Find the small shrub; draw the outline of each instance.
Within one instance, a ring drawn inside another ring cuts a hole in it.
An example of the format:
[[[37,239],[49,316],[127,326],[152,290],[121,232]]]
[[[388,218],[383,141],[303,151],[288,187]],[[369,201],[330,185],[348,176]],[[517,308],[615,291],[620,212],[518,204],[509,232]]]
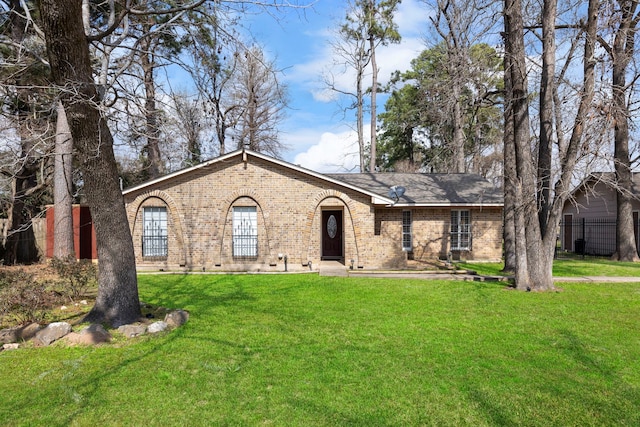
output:
[[[97,285],[97,270],[95,265],[89,260],[83,260],[77,261],[72,254],[64,258],[53,258],[50,264],[61,280],[59,284],[63,293],[72,300],[74,300],[86,294],[87,290],[91,287]]]
[[[54,306],[59,302],[59,298],[57,294],[48,288],[46,284],[35,281],[33,275],[25,272],[22,269],[17,271],[0,271],[0,319],[14,322],[20,324],[24,324],[34,322],[42,322],[45,318],[50,308]]]

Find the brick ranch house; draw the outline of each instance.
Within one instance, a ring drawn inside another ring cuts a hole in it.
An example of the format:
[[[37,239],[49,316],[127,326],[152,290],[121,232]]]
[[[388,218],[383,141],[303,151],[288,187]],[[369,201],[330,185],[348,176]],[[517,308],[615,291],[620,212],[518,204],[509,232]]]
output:
[[[321,174],[253,151],[239,150],[128,189],[123,192],[134,244],[138,269],[181,269],[215,271],[283,271],[286,258],[289,271],[315,269],[321,260],[339,260],[349,267],[372,269],[405,268],[420,261],[444,258],[451,253],[475,260],[500,260],[502,253],[502,194],[480,176],[461,174],[417,174],[395,173],[361,174]],[[388,190],[393,186],[404,186],[407,191],[396,199]]]

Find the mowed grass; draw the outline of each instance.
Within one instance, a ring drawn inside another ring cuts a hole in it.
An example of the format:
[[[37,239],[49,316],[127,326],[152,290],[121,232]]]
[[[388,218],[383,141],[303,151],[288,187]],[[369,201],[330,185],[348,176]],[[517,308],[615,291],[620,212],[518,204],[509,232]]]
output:
[[[467,426],[563,426],[640,425],[640,284],[562,284],[562,292],[528,293],[505,289],[504,284],[361,278],[327,278],[314,275],[152,275],[139,277],[141,298],[147,303],[190,310],[191,318],[184,327],[159,337],[147,337],[96,348],[57,347],[0,352],[0,425],[85,426],[225,426],[414,426],[418,425]]]
[[[553,271],[553,275],[559,277],[582,277],[586,276],[607,277],[637,277],[640,282],[640,263],[624,262],[616,262],[601,258],[589,258],[585,259],[554,260]],[[459,268],[472,270],[482,275],[505,275],[502,271],[504,263],[458,263]]]

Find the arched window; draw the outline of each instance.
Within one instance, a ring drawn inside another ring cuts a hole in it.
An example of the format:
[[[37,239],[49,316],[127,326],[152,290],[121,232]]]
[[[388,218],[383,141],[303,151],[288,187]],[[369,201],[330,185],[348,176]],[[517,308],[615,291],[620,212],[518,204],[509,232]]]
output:
[[[143,230],[142,245],[143,257],[168,257],[168,238],[167,211],[166,207],[143,207]]]
[[[242,207],[238,206],[233,208],[233,258],[257,258],[258,254],[257,215],[257,210],[255,206],[251,207]]]

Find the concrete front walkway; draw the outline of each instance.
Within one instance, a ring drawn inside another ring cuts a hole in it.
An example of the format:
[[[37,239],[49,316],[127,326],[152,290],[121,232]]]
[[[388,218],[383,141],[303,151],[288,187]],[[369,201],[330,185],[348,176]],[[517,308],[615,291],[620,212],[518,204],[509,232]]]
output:
[[[580,276],[578,277],[554,277],[554,282],[582,282],[605,283],[633,283],[637,282],[640,283],[640,277],[620,277],[598,276]]]
[[[325,276],[348,277],[348,270],[346,266],[342,263],[338,261],[328,260],[321,260],[319,267],[319,272],[320,276]]]

